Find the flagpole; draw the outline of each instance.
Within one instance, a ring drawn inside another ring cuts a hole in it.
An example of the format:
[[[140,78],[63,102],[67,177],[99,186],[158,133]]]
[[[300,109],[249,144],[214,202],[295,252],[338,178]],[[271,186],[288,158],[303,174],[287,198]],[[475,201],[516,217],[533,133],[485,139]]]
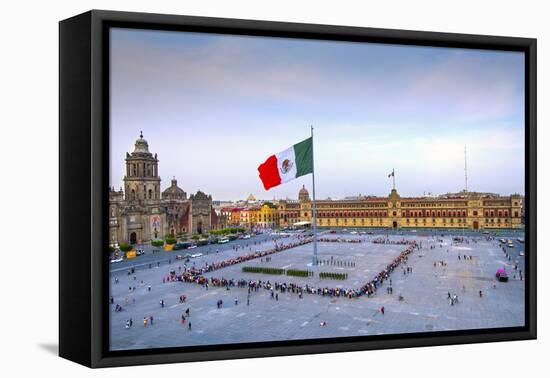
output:
[[[316,211],[315,188],[315,175],[314,165],[313,142],[313,127],[311,124],[312,151],[312,187],[313,209],[313,259],[312,264],[316,266],[318,262],[317,253],[317,232]]]
[[[393,167],[392,170],[392,175],[393,183],[393,187],[394,191],[396,189],[395,182],[395,171]]]

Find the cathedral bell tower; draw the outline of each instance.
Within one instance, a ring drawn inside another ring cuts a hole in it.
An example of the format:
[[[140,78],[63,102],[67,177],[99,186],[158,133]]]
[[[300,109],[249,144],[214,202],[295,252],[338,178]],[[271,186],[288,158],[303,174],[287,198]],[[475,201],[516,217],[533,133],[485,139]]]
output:
[[[148,143],[143,137],[143,133],[141,131],[139,139],[136,139],[134,151],[126,154],[126,174],[123,180],[125,188],[125,200],[131,203],[149,204],[158,203],[160,200],[160,183],[161,179],[158,175],[158,163],[157,154],[153,154],[149,152]]]

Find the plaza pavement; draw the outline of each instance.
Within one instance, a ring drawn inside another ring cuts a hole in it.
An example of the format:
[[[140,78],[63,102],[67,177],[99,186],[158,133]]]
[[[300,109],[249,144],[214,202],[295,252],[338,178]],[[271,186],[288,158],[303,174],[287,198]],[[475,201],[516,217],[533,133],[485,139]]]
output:
[[[116,350],[317,338],[518,326],[524,325],[525,282],[514,278],[513,262],[518,259],[520,269],[524,271],[524,257],[517,256],[524,246],[514,240],[516,248],[510,249],[511,261],[506,260],[497,240],[487,241],[479,234],[469,238],[470,244],[453,245],[451,236],[436,237],[418,232],[389,236],[390,240],[414,239],[422,243],[423,248],[410,255],[407,263],[412,269],[412,273],[403,274],[402,265],[391,274],[393,294],[387,294],[388,280],[371,299],[364,296],[355,299],[326,297],[304,293],[302,300],[294,293],[279,293],[279,300],[272,299],[269,291],[261,288],[252,292],[247,306],[247,289],[234,287],[229,290],[210,286],[208,290],[194,283],[171,282],[161,283],[170,270],[184,269],[183,262],[173,258],[177,252],[160,252],[155,258],[161,262],[160,267],[136,263],[135,279],[127,274],[127,266],[111,266],[111,293],[115,302],[125,307],[123,312],[114,312],[114,304],[110,309],[111,349]],[[308,244],[271,255],[271,262],[255,259],[204,274],[218,278],[275,281],[322,287],[358,288],[371,279],[404,249],[403,245],[375,244],[370,241],[382,235],[324,234],[323,237],[359,238],[363,243],[319,243],[319,259],[355,262],[355,267],[311,266],[312,245]],[[273,247],[272,237],[264,236],[239,243],[250,246],[234,251],[231,243],[223,246],[219,253],[213,252],[190,261],[198,266]],[[315,277],[305,278],[261,274],[243,273],[242,266],[266,266],[287,269],[306,269],[315,271]],[[349,276],[345,281],[319,279],[317,272],[347,272]],[[511,279],[506,283],[495,282],[494,275],[499,267],[506,267]],[[459,303],[451,307],[447,298],[447,292],[458,295]],[[189,307],[191,314],[185,325],[181,325],[181,315]],[[154,316],[153,325],[143,326],[143,317]],[[126,330],[125,321],[133,318],[134,326]],[[181,293],[187,296],[186,303],[178,304]],[[458,255],[472,255],[472,260],[458,259]],[[433,266],[434,262],[446,261],[446,266]],[[218,310],[215,302],[223,300],[224,306]],[[187,330],[188,321],[192,322],[192,331]],[[129,292],[129,286],[136,286],[135,292]],[[166,304],[163,309],[159,303],[162,298]],[[292,241],[293,237],[282,239],[286,243]],[[403,295],[404,301],[398,301],[398,294]],[[255,240],[262,241],[258,246],[253,244]],[[479,290],[483,290],[483,297],[479,298]],[[113,284],[116,276],[119,284]],[[385,313],[379,311],[384,305]]]

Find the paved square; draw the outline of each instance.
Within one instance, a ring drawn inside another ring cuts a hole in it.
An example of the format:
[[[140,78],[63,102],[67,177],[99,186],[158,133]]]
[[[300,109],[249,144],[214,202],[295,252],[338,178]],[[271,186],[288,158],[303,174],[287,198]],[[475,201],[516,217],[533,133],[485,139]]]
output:
[[[194,283],[162,282],[173,271],[185,270],[184,261],[175,259],[177,251],[152,254],[149,249],[145,256],[111,266],[111,293],[114,302],[110,310],[111,349],[115,350],[316,338],[520,326],[524,324],[525,288],[518,271],[524,271],[524,257],[518,255],[524,246],[515,241],[521,232],[499,237],[514,240],[515,248],[506,248],[508,259],[498,241],[477,233],[467,233],[463,243],[453,243],[453,236],[448,233],[419,232],[373,235],[323,232],[319,237],[333,239],[360,240],[360,243],[340,242],[319,242],[319,259],[333,263],[311,267],[312,244],[306,244],[269,255],[270,259],[258,258],[205,273],[206,277],[292,283],[303,286],[357,289],[372,279],[405,249],[406,245],[373,243],[377,238],[391,241],[414,240],[423,245],[390,274],[393,294],[386,292],[391,282],[387,279],[372,297],[332,297],[306,293],[300,298],[297,293],[274,291],[278,299],[267,289],[252,290],[247,304],[248,288],[205,286]],[[204,253],[202,257],[192,258],[187,265],[198,267],[274,247],[273,236],[263,235],[219,246],[197,247],[192,253]],[[315,276],[306,278],[241,272],[243,266],[252,266],[312,270]],[[320,280],[318,272],[348,273],[347,280]],[[509,283],[495,282],[495,271],[504,266],[510,277]],[[279,239],[278,244],[297,241],[296,235]],[[451,306],[447,293],[458,296],[458,302]],[[191,311],[183,325],[181,318],[187,308]],[[143,318],[151,316],[154,322],[143,325]],[[131,318],[134,326],[125,328],[126,321]],[[135,266],[135,274],[128,274],[128,267]],[[123,311],[115,312],[115,304],[123,306]],[[182,294],[186,296],[186,303],[180,303],[179,299]],[[221,309],[216,306],[217,300],[224,300]],[[412,271],[408,273],[402,270],[408,266]],[[518,270],[513,270],[517,260]],[[193,329],[187,329],[190,321]],[[243,246],[236,251],[235,245]]]

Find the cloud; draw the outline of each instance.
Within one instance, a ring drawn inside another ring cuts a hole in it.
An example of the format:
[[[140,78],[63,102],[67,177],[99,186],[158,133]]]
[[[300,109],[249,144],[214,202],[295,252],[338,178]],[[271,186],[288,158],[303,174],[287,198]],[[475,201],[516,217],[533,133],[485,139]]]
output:
[[[130,151],[140,129],[145,131],[152,150],[159,153],[164,186],[174,174],[188,192],[200,189],[210,192],[217,198],[233,198],[263,191],[257,177],[256,166],[270,155],[308,136],[310,124],[314,124],[316,132],[316,158],[320,196],[340,197],[359,193],[385,194],[388,190],[387,170],[393,167],[399,172],[399,186],[415,196],[429,187],[434,192],[462,189],[463,147],[467,143],[471,160],[472,184],[498,192],[523,191],[523,58],[515,53],[372,44],[343,43],[179,33],[121,30],[112,34],[111,130],[112,148],[111,181],[114,185],[122,179],[124,153]],[[271,194],[296,196],[295,184],[309,181],[298,180],[293,184],[265,193],[271,199]]]

